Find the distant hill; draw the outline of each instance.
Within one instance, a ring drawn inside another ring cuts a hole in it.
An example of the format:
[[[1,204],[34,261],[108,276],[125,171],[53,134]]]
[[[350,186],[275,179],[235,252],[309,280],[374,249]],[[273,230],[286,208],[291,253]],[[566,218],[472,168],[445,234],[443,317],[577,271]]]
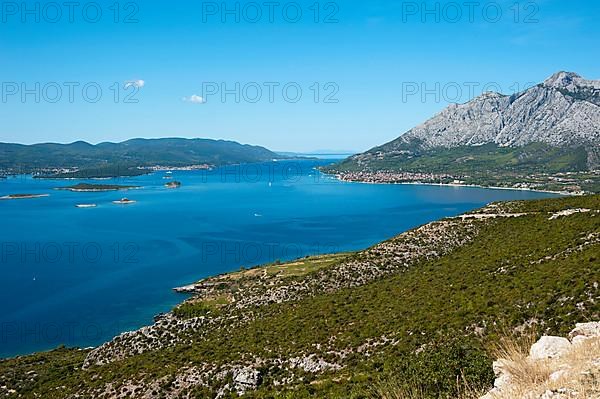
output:
[[[31,145],[0,143],[0,169],[16,170],[26,174],[39,169],[62,168],[74,168],[103,171],[126,170],[140,166],[166,165],[171,166],[185,166],[203,164],[208,164],[216,166],[241,163],[263,162],[283,157],[260,146],[243,145],[232,141],[201,139],[166,138],[162,139],[134,139],[119,143],[106,142],[95,145],[80,141],[69,144],[48,143]]]
[[[543,82],[523,92],[509,96],[497,93],[485,93],[464,104],[453,104],[427,121],[388,143],[351,157],[329,169],[338,172],[350,172],[397,171],[421,173],[447,173],[460,177],[518,175],[541,173],[579,172],[600,169],[600,81],[587,80],[574,73],[558,72]]]

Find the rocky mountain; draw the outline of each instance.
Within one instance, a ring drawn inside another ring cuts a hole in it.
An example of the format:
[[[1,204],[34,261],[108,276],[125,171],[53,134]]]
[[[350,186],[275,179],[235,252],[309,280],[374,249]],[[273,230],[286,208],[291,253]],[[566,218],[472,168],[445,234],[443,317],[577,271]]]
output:
[[[558,72],[543,82],[527,90],[510,96],[491,92],[485,93],[464,104],[453,104],[424,123],[410,130],[395,140],[349,159],[346,166],[353,164],[368,168],[378,169],[390,166],[394,169],[402,169],[402,159],[409,159],[431,151],[465,147],[474,148],[484,145],[494,145],[500,148],[511,148],[520,149],[533,145],[542,145],[547,147],[574,150],[583,148],[586,153],[586,164],[569,165],[570,168],[581,168],[594,169],[600,165],[600,80],[587,80],[574,73],[568,72]],[[391,162],[376,162],[387,159]]]

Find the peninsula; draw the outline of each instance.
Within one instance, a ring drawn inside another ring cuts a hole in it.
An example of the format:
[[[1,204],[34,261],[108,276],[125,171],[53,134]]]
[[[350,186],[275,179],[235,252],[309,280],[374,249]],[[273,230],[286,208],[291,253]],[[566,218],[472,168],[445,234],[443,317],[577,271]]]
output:
[[[467,398],[481,397],[494,386],[496,353],[487,350],[501,344],[504,331],[513,331],[520,337],[548,335],[565,336],[579,323],[600,319],[600,293],[598,265],[600,242],[600,195],[540,200],[493,203],[472,212],[420,226],[365,250],[352,253],[315,256],[209,278],[177,290],[192,296],[168,313],[157,316],[153,324],[121,335],[96,349],[58,349],[50,352],[0,361],[0,396],[11,392],[16,397],[96,397],[235,398],[345,398],[356,397],[372,399],[413,397],[402,390],[414,389],[423,394],[417,398],[459,397],[467,385],[475,393]],[[590,383],[587,393],[600,394],[596,386]],[[543,384],[530,389],[537,393]]]

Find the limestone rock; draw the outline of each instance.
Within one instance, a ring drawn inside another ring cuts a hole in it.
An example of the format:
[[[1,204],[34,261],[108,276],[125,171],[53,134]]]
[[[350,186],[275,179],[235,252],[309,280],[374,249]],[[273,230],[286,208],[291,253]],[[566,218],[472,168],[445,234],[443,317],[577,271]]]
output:
[[[576,324],[576,328],[569,333],[569,337],[574,345],[590,338],[600,337],[600,322],[590,322],[588,323],[580,323]]]
[[[261,379],[261,372],[252,368],[247,367],[234,370],[233,377],[233,381],[238,394],[242,395],[246,390],[256,389],[260,385]]]
[[[540,360],[556,358],[562,356],[570,350],[571,346],[571,342],[567,338],[548,336],[544,336],[530,347],[530,358],[533,360]]]
[[[495,374],[494,388],[497,390],[501,390],[505,387],[511,385],[511,377],[509,373],[506,368],[506,362],[502,359],[493,362],[493,370]]]
[[[410,156],[414,151],[429,150],[437,148],[452,148],[460,146],[478,146],[491,143],[504,147],[519,147],[534,143],[543,143],[556,147],[584,146],[588,151],[588,168],[593,169],[599,166],[598,147],[600,140],[600,80],[587,80],[574,73],[558,72],[543,82],[519,93],[508,95],[490,92],[485,93],[464,104],[453,104],[422,124],[410,130],[393,141],[349,158],[359,165],[365,165],[387,156]]]

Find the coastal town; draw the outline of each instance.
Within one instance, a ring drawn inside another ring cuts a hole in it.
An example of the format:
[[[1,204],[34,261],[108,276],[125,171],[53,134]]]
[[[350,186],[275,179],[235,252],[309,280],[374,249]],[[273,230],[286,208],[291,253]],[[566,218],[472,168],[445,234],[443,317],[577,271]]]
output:
[[[5,179],[11,176],[30,175],[34,178],[55,178],[64,179],[85,177],[85,172],[90,172],[90,179],[102,179],[110,177],[132,176],[145,174],[154,172],[173,171],[188,171],[211,170],[216,166],[209,164],[195,164],[174,166],[172,165],[161,165],[128,167],[113,166],[110,176],[96,173],[103,168],[89,169],[83,169],[78,167],[60,166],[62,167],[26,168],[11,167],[7,168],[0,168],[0,179]]]
[[[492,188],[545,191],[571,195],[582,195],[596,191],[600,183],[600,170],[585,172],[570,172],[551,174],[532,174],[525,176],[509,176],[495,175],[472,177],[474,176],[456,176],[448,174],[422,173],[382,170],[380,171],[351,171],[334,173],[337,179],[347,182],[356,182],[376,184],[430,184],[460,186],[478,186]]]

